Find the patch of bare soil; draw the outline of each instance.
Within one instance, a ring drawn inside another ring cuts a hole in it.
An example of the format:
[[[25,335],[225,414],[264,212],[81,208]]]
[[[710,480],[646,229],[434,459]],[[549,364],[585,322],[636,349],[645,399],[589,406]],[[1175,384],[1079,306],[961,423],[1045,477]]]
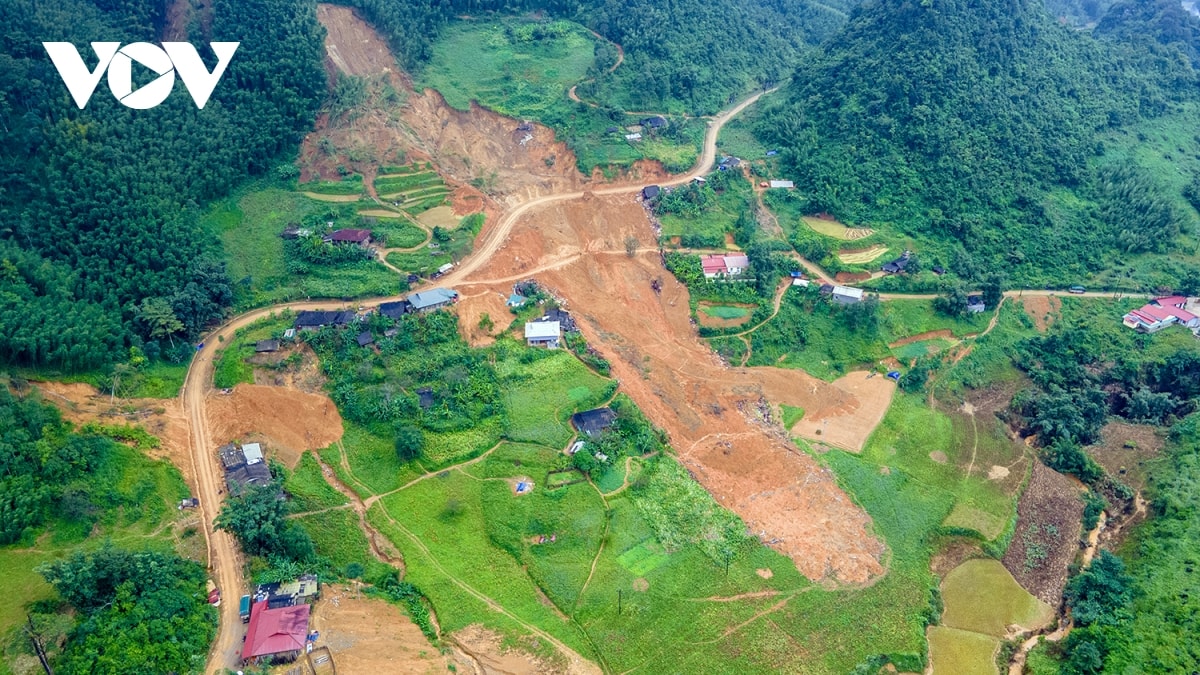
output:
[[[231,394],[210,393],[206,406],[214,439],[219,444],[235,439],[240,441],[261,440],[265,442],[268,453],[290,467],[294,467],[304,451],[323,448],[340,439],[343,433],[342,421],[336,407],[328,397],[283,387],[241,384],[234,388]]]
[[[940,578],[944,578],[948,573],[967,560],[974,558],[981,557],[983,553],[978,541],[963,537],[952,537],[939,546],[938,551],[931,559],[931,571]]]
[[[769,579],[773,578],[774,574],[772,570],[768,568],[760,568],[756,570],[756,574],[764,579]]]
[[[179,469],[190,486],[195,486],[189,447],[189,433],[188,422],[178,399],[113,399],[90,385],[81,383],[33,382],[45,401],[54,405],[63,413],[63,418],[76,424],[95,422],[107,424],[130,424],[138,426],[160,439],[161,447],[145,452],[151,458],[168,460]]]
[[[1036,329],[1040,332],[1045,332],[1057,317],[1061,306],[1061,299],[1054,296],[1049,296],[1035,295],[1037,296],[1022,297],[1020,301],[1025,312],[1033,319]]]
[[[896,389],[895,385],[885,377],[873,376],[868,371],[855,371],[833,381],[832,386],[851,395],[842,401],[825,399],[816,407],[804,406],[806,413],[792,428],[793,434],[853,452],[860,452],[874,429],[882,420],[889,406]]]
[[[1054,606],[1058,606],[1067,579],[1069,566],[1079,549],[1083,503],[1081,497],[1082,486],[1076,481],[1047,467],[1040,462],[1035,462],[1029,483],[1018,504],[1018,519],[1014,536],[1002,562],[1022,587],[1038,598]]]
[[[1147,463],[1159,455],[1165,441],[1152,426],[1133,424],[1122,422],[1110,422],[1101,429],[1101,443],[1087,448],[1087,452],[1114,478],[1125,483],[1137,491],[1145,489]]]
[[[256,354],[246,360],[254,366],[254,383],[260,385],[287,387],[314,394],[322,393],[327,380],[320,368],[316,355],[305,342],[285,347],[276,352],[270,353]]]
[[[650,586],[648,581],[644,578],[639,577],[632,582],[632,586],[633,590],[640,592],[644,592],[648,591]]]
[[[338,585],[322,586],[321,597],[312,608],[311,627],[320,633],[318,646],[329,646],[338,673],[394,673],[401,675],[445,673],[454,660],[440,654],[438,649],[430,644],[420,630],[400,608],[381,599],[370,599],[349,587]]]
[[[687,469],[718,501],[740,515],[759,538],[792,559],[800,571],[810,578],[862,584],[882,574],[883,544],[871,533],[870,518],[841,491],[830,472],[796,449],[771,414],[771,404],[785,403],[805,408],[819,418],[843,412],[845,419],[830,422],[831,429],[842,425],[864,436],[875,424],[870,415],[854,418],[859,409],[882,412],[890,395],[874,396],[875,380],[862,388],[830,384],[795,370],[726,367],[698,336],[690,319],[687,289],[662,269],[658,256],[647,252],[631,258],[624,253],[624,238],[634,235],[644,248],[655,242],[644,211],[633,196],[586,195],[581,199],[557,203],[523,217],[489,263],[459,287],[472,295],[480,285],[497,294],[510,291],[511,281],[532,276],[566,302],[588,341],[610,361],[623,389],[655,423],[666,430]],[[661,279],[661,293],[652,291],[651,281]]]
[[[837,272],[834,278],[837,283],[852,283],[866,280],[871,278],[871,274],[868,272]]]
[[[946,453],[942,451],[933,451],[929,453],[930,459],[935,462],[941,464],[946,464],[948,460]]]
[[[448,636],[449,642],[454,646],[455,658],[459,672],[469,672],[475,675],[531,675],[545,673],[564,673],[565,669],[526,652],[502,646],[502,638],[499,634],[477,625],[471,625]]]
[[[459,331],[463,338],[473,347],[486,347],[494,342],[496,336],[500,334],[513,323],[514,318],[506,304],[508,296],[489,290],[478,289],[463,292],[455,306],[455,310],[459,317]],[[493,326],[489,329],[480,324],[485,313]],[[519,339],[524,340],[523,324],[513,327],[521,331]]]
[[[939,330],[929,331],[901,339],[889,344],[889,348],[894,348],[913,343],[925,340],[937,338],[954,339],[952,331],[948,329],[943,329]]]

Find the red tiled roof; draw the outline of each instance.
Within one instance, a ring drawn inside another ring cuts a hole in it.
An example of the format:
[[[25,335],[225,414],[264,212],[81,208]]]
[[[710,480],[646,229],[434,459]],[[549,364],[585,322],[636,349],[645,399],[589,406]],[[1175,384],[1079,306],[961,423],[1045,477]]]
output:
[[[268,610],[268,603],[264,599],[253,606],[242,655],[243,660],[278,653],[304,649],[308,631],[309,605],[305,604]]]
[[[362,229],[342,229],[334,232],[330,235],[331,241],[358,242],[365,241],[370,239],[370,230]]]

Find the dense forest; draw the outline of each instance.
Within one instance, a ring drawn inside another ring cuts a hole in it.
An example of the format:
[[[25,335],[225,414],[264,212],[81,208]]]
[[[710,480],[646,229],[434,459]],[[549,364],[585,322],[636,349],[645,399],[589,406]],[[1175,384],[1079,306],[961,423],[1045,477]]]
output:
[[[199,111],[180,86],[162,105],[150,110],[126,110],[100,85],[85,110],[77,110],[40,43],[44,41],[71,41],[92,61],[89,41],[156,41],[165,28],[161,2],[150,0],[111,2],[67,1],[50,5],[26,0],[0,0],[0,145],[0,224],[0,362],[83,370],[122,357],[133,344],[175,360],[187,359],[188,340],[219,315],[231,299],[230,284],[214,236],[198,225],[199,205],[225,193],[245,176],[263,172],[309,128],[326,88],[321,66],[323,31],[308,0],[216,0],[203,20],[192,20],[192,41],[238,41],[242,44],[206,107]],[[214,58],[201,46],[210,68]]]
[[[970,278],[1001,270],[1025,284],[1081,275],[1103,268],[1114,255],[1170,251],[1185,224],[1176,201],[1160,193],[1158,183],[1135,166],[1103,169],[1091,160],[1105,152],[1100,134],[1158,116],[1197,96],[1197,78],[1175,40],[1155,41],[1156,49],[1118,38],[1116,25],[1099,37],[1057,24],[1039,4],[1024,0],[984,3],[950,0],[934,3],[875,0],[858,8],[843,32],[801,66],[782,103],[759,121],[758,135],[782,151],[784,168],[810,200],[811,211],[828,211],[851,223],[893,223],[907,235],[939,245],[957,271]],[[1158,5],[1157,0],[1139,0],[1131,5]]]

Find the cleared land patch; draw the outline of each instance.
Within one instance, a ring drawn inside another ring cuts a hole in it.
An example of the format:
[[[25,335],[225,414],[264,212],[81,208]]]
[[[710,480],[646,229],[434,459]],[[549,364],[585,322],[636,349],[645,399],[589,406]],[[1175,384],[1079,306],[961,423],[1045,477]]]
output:
[[[1044,626],[1053,616],[1053,607],[1030,594],[1021,587],[1000,561],[992,559],[973,559],[964,562],[948,574],[941,585],[945,609],[941,621],[944,626],[999,637],[1005,636],[1013,624],[1029,630]]]

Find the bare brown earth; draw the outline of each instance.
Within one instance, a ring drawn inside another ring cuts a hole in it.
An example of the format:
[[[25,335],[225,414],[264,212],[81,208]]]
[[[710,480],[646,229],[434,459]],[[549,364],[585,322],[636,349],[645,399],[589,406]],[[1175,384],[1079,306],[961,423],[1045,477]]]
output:
[[[1015,533],[1002,561],[1004,565],[1022,587],[1038,598],[1054,606],[1058,606],[1068,575],[1068,568],[1079,549],[1083,504],[1081,498],[1082,486],[1078,482],[1035,461],[1030,481],[1018,504],[1018,519]],[[1038,546],[1046,554],[1041,560],[1037,554]]]
[[[890,394],[876,395],[877,382],[832,385],[795,370],[726,367],[697,336],[690,321],[686,288],[662,271],[657,255],[647,251],[632,258],[624,254],[624,238],[634,236],[643,247],[654,242],[645,214],[633,195],[585,196],[580,199],[560,202],[521,218],[489,264],[471,277],[500,280],[458,282],[472,296],[479,285],[497,293],[507,290],[503,282],[533,276],[566,302],[590,343],[610,360],[623,388],[668,435],[686,467],[722,504],[739,514],[757,536],[793,559],[805,576],[862,584],[882,573],[883,545],[870,533],[870,519],[837,487],[831,474],[793,446],[770,414],[770,403],[785,403],[805,408],[821,420],[864,408],[881,413]],[[830,419],[836,437],[854,445],[859,439],[841,435],[841,422]],[[656,294],[649,285],[654,278],[662,278],[662,293]],[[860,421],[857,427],[869,429],[875,425]],[[859,391],[872,399],[859,401]]]
[[[473,347],[484,347],[490,345],[498,335],[513,323],[514,317],[506,304],[508,295],[490,290],[474,289],[463,291],[456,306],[456,311],[459,317],[459,330],[465,340]],[[485,313],[494,324],[490,332],[480,327],[479,323]],[[513,328],[520,331],[520,339],[524,340],[523,323]]]
[[[343,431],[342,421],[336,407],[328,397],[283,387],[241,384],[234,388],[231,394],[211,393],[206,405],[213,435],[219,444],[233,440],[264,440],[268,453],[293,468],[304,450],[324,448],[341,438]]]
[[[156,459],[167,459],[180,470],[189,485],[195,485],[189,454],[188,422],[178,399],[112,399],[90,385],[82,383],[33,382],[46,402],[53,404],[62,412],[64,419],[77,424],[96,422],[107,424],[132,424],[140,427],[161,440],[160,448],[148,450],[145,454]]]
[[[896,389],[894,383],[882,376],[872,376],[868,371],[857,371],[848,374],[832,383],[833,387],[851,395],[842,400],[823,398],[817,406],[799,406],[805,408],[805,415],[791,429],[793,434],[828,445],[854,452],[861,452],[869,436],[885,415]]]
[[[1039,332],[1045,332],[1053,322],[1061,308],[1061,299],[1053,296],[1039,295],[1022,296],[1021,302],[1024,310],[1033,320],[1036,328]]]
[[[320,631],[320,644],[330,647],[337,672],[349,674],[392,673],[399,675],[416,675],[446,673],[454,660],[442,655],[432,646],[419,629],[400,608],[381,599],[369,599],[353,588],[337,585],[322,586],[320,600],[313,606],[310,629]]]
[[[285,347],[274,353],[257,354],[246,360],[254,366],[254,384],[291,388],[314,394],[322,393],[327,379],[321,371],[316,355],[306,343]],[[300,355],[300,362],[293,366],[278,366],[296,353]]]

